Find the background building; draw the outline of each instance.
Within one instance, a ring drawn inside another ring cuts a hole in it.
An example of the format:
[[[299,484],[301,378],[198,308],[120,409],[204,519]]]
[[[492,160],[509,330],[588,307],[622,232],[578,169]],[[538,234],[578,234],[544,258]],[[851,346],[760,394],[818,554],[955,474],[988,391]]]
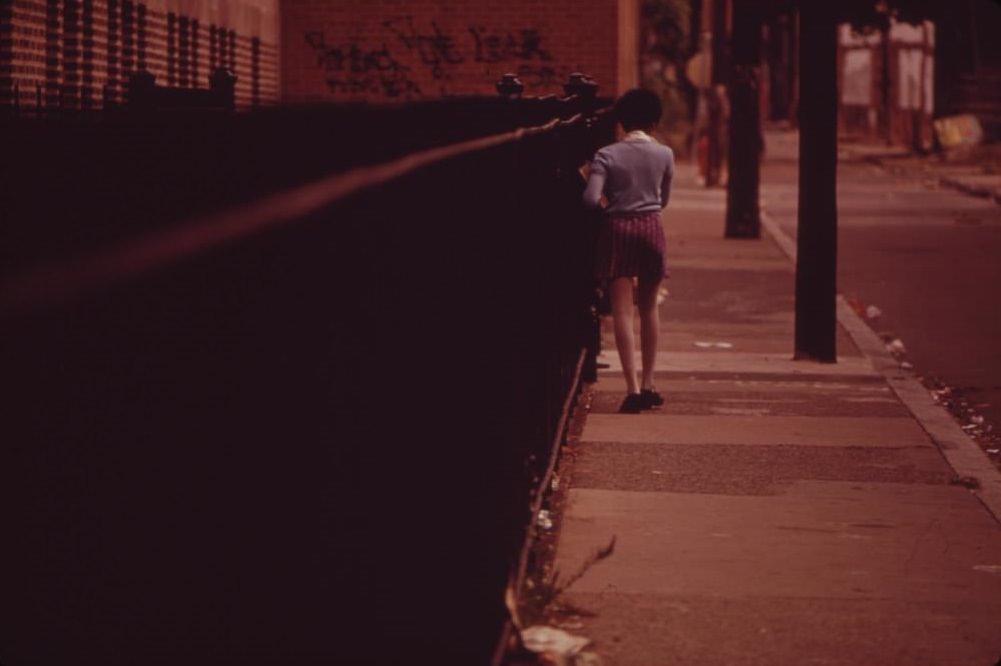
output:
[[[570,72],[584,72],[597,81],[603,94],[615,94],[638,84],[637,40],[638,0],[548,0],[435,0],[413,3],[396,0],[373,0],[363,3],[339,1],[321,3],[309,0],[282,1],[282,98],[289,103],[345,101],[391,102],[468,95],[495,95],[494,83],[505,73],[515,72],[525,85],[527,94],[561,93]]]
[[[129,77],[142,69],[155,75],[155,85],[173,88],[208,88],[212,71],[222,67],[236,75],[236,105],[242,108],[279,101],[278,66],[277,0],[146,0],[138,3],[131,0],[1,0],[0,5],[0,106],[16,105],[25,110],[36,106],[51,109],[96,109],[125,101]]]

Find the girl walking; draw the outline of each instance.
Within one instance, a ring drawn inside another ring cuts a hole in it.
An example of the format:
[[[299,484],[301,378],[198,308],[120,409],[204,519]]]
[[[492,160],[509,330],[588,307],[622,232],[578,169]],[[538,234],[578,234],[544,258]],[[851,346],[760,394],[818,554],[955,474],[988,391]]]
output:
[[[590,164],[584,198],[586,205],[604,208],[605,217],[599,237],[596,261],[596,277],[607,284],[611,303],[616,345],[627,385],[627,395],[620,407],[621,413],[636,413],[664,404],[653,383],[659,328],[657,297],[660,283],[668,274],[661,211],[668,203],[674,171],[674,151],[652,138],[650,133],[660,120],[662,107],[659,97],[646,89],[634,89],[625,93],[615,104],[614,113],[625,134],[621,140],[598,151]],[[635,301],[639,311],[642,373],[638,378],[635,365],[633,321],[634,281],[636,286]]]

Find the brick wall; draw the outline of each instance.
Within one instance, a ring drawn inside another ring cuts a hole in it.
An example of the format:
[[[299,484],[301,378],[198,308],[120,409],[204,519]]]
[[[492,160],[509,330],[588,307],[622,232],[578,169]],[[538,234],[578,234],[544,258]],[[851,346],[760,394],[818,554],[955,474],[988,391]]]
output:
[[[623,21],[634,22],[636,0],[372,0],[361,2],[344,0],[283,0],[281,13],[282,35],[282,93],[285,102],[356,101],[390,102],[455,95],[496,95],[494,84],[505,72],[516,72],[526,86],[526,94],[560,93],[570,71],[586,72],[599,83],[601,94],[614,94],[635,84],[636,25],[623,25]]]
[[[0,0],[0,107],[15,104],[27,109],[35,107],[93,110],[125,99],[127,77],[139,69],[154,73],[157,85],[186,88],[207,88],[213,67],[227,67],[237,75],[236,100],[239,107],[278,101],[277,0],[62,0]]]

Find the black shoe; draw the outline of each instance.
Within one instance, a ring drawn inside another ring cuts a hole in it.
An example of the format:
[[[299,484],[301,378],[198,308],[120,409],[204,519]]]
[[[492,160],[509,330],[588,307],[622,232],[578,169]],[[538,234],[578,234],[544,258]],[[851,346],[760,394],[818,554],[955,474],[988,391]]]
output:
[[[663,406],[664,400],[660,393],[653,389],[643,389],[639,395],[642,399],[644,409],[648,409]]]
[[[620,406],[619,411],[620,413],[629,414],[639,414],[645,407],[645,405],[642,394],[638,393],[634,394],[628,394]]]

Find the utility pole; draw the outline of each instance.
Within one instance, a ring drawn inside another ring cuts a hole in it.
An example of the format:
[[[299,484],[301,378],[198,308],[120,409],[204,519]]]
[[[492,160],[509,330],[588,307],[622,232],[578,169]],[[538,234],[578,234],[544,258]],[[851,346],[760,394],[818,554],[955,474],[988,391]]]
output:
[[[834,2],[800,2],[799,86],[800,90],[799,119],[800,136],[795,328],[795,358],[836,363],[836,298],[837,230],[836,180],[837,172],[837,127],[836,8]]]
[[[759,0],[734,0],[730,63],[729,91],[730,107],[727,198],[725,238],[760,238],[759,188],[760,184],[760,162],[763,146],[760,112],[760,82],[762,11]]]
[[[722,103],[719,92],[725,84],[728,70],[727,45],[727,8],[730,0],[707,0],[709,3],[711,62],[710,84],[705,92],[708,118],[707,138],[707,163],[706,186],[714,186],[719,183],[722,164],[722,126],[724,121]]]

